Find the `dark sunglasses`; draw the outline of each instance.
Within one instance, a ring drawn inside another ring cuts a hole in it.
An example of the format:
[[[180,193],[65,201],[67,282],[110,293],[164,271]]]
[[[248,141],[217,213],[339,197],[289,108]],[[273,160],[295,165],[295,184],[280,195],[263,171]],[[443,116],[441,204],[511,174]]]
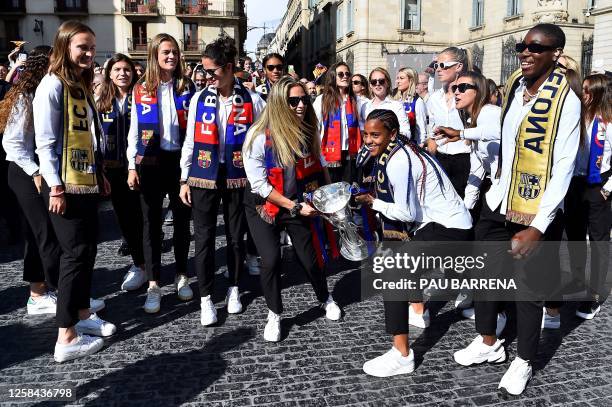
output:
[[[288,101],[290,106],[294,108],[298,106],[301,100],[304,106],[310,103],[310,96],[306,95],[303,96],[299,97],[298,96],[288,97]]]
[[[209,69],[202,69],[202,70],[205,74],[206,78],[208,76],[215,78],[213,77],[217,77],[217,76],[215,72],[218,70],[224,68],[222,67],[215,67],[217,68]]]
[[[339,71],[335,73],[338,77],[342,79],[346,77],[348,78],[352,76],[350,72]]]
[[[386,79],[371,79],[370,82],[371,86],[384,86],[386,83]]]
[[[352,84],[357,86],[358,85],[365,86],[365,85],[362,81],[358,80],[354,80],[353,82],[352,80]]]
[[[451,89],[453,93],[457,93],[456,92],[458,89],[460,93],[464,93],[469,89],[477,90],[478,88],[474,85],[467,83],[460,83],[462,84],[452,86]]]
[[[269,71],[273,71],[275,70],[283,72],[284,65],[283,64],[279,64],[277,65],[266,65],[266,69]]]
[[[517,53],[521,53],[527,49],[528,49],[530,53],[535,53],[539,54],[547,51],[551,51],[557,49],[558,47],[553,46],[549,46],[536,43],[524,44],[526,43],[522,42],[515,45],[515,49]]]

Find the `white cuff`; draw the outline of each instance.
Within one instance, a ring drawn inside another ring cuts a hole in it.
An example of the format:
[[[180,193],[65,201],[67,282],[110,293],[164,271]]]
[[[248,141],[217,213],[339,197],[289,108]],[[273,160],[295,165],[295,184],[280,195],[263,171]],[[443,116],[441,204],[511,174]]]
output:
[[[537,229],[543,234],[545,233],[548,227],[552,222],[553,219],[549,219],[548,216],[544,215],[537,214],[529,226],[533,227]],[[556,213],[556,209],[555,212],[553,213]]]
[[[52,174],[46,173],[48,174],[42,174],[43,177],[45,181],[49,187],[59,186],[63,184],[59,175],[55,173],[50,173]]]

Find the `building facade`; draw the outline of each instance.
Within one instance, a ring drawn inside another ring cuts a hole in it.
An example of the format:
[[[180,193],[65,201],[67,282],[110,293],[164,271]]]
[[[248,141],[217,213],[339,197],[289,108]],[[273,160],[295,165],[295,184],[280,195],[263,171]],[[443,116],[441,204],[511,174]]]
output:
[[[593,50],[592,55],[593,63],[601,66],[608,71],[612,71],[612,0],[591,0],[587,12],[594,21]]]
[[[122,52],[140,60],[145,59],[147,42],[158,33],[168,33],[176,38],[187,60],[198,60],[205,44],[214,40],[220,35],[228,35],[236,39],[239,51],[243,50],[243,44],[246,37],[246,18],[244,10],[244,0],[89,0],[3,0],[0,4],[0,13],[4,16],[0,23],[0,56],[4,55],[12,49],[11,40],[24,40],[30,43],[27,47],[43,44],[51,44],[58,27],[64,21],[70,19],[78,19],[90,26],[96,34],[97,52],[96,61],[101,62],[115,52]]]
[[[540,22],[551,22],[561,26],[567,37],[566,53],[580,62],[590,64],[593,47],[594,15],[587,12],[594,0],[335,0],[289,0],[287,11],[276,33],[280,38],[273,41],[278,50],[294,60],[301,58],[302,72],[306,73],[318,62],[328,65],[336,60],[345,60],[354,72],[365,73],[378,66],[386,67],[394,74],[404,61],[412,61],[418,69],[436,53],[451,45],[470,49],[476,64],[486,76],[503,84],[511,72],[519,66],[513,46],[522,40],[529,28]],[[600,17],[609,19],[603,34],[607,52],[612,52],[610,47],[612,26],[610,22],[612,18],[609,13]],[[597,2],[612,2],[612,0],[597,0]]]

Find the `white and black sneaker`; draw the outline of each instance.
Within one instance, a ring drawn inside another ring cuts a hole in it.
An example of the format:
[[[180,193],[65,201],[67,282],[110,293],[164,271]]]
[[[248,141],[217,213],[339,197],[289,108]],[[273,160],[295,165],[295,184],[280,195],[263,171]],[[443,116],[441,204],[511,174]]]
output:
[[[99,351],[103,346],[104,342],[102,338],[85,335],[78,335],[70,344],[60,344],[56,343],[54,353],[54,360],[59,363],[93,354]]]
[[[415,370],[414,351],[410,350],[408,356],[402,356],[401,352],[393,346],[390,350],[382,355],[368,361],[364,363],[363,370],[366,374],[377,377],[388,377],[403,374],[407,374],[411,373]]]
[[[515,396],[522,394],[527,384],[532,377],[532,368],[528,361],[524,360],[517,356],[513,361],[499,383],[498,388],[502,393],[506,393]]]
[[[56,314],[57,302],[57,298],[54,292],[50,291],[43,295],[34,297],[30,296],[27,302],[27,311],[28,315]]]
[[[581,303],[576,311],[576,316],[586,320],[590,320],[594,318],[601,310],[601,305],[599,301],[593,300],[595,301],[583,302]]]
[[[495,343],[491,346],[484,344],[482,335],[478,335],[467,347],[454,353],[453,357],[456,362],[461,365],[466,366],[487,362],[496,364],[505,362],[507,357],[506,356],[505,348],[503,346],[504,340],[497,339]]]

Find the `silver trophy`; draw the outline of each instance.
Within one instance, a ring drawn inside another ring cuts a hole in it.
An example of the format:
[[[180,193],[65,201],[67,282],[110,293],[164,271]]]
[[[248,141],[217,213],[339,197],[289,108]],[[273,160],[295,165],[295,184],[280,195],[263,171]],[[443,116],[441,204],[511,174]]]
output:
[[[348,205],[351,198],[351,188],[349,184],[345,182],[339,182],[320,187],[312,193],[311,200],[313,205],[322,215],[327,220],[338,229],[340,236],[340,254],[345,258],[351,261],[361,261],[369,257],[368,251],[368,247],[365,241],[357,232],[357,227],[353,221]]]

